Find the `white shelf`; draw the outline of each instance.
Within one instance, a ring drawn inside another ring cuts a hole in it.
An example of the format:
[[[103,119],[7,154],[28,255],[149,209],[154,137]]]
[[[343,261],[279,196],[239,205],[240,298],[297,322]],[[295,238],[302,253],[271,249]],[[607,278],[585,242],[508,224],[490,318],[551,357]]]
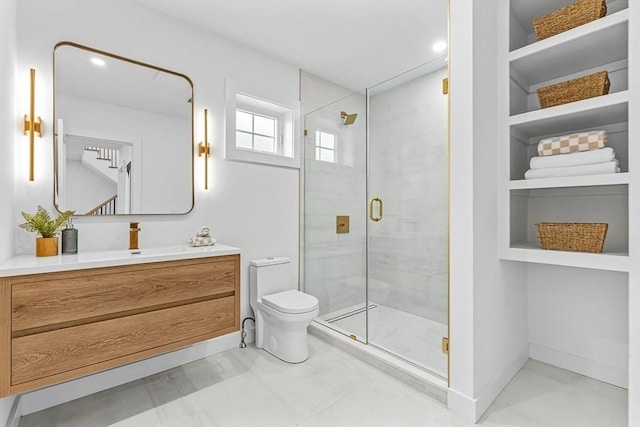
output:
[[[558,106],[527,112],[509,117],[509,126],[521,139],[526,139],[596,127],[628,121],[628,109],[629,95],[628,90],[607,95],[591,98]]]
[[[530,242],[528,243],[513,245],[505,250],[500,259],[506,260],[572,267],[613,271],[628,272],[630,263],[628,253],[617,252],[603,253],[591,253],[545,250],[539,248],[537,242]]]
[[[510,52],[508,57],[512,70],[519,74],[530,86],[557,78],[608,64],[617,61],[627,59],[628,45],[628,29],[629,11],[626,9],[619,12],[570,30]]]
[[[523,180],[511,180],[509,183],[509,190],[535,189],[552,188],[577,187],[594,186],[621,185],[628,185],[630,181],[630,174],[626,173],[621,173],[581,176],[550,178]]]

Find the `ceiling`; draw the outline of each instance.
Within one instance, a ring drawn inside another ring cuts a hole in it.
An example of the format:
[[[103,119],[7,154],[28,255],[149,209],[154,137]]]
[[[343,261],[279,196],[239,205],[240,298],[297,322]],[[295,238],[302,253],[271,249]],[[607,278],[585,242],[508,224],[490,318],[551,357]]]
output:
[[[256,49],[311,73],[354,90],[358,90],[372,86],[443,55],[432,50],[435,41],[447,39],[447,0],[136,0],[142,5],[222,37]]]

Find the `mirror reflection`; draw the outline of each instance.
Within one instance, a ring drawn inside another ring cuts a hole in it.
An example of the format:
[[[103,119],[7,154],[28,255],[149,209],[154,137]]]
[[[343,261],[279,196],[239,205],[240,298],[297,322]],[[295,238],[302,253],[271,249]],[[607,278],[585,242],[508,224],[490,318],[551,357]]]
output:
[[[57,45],[54,51],[55,180],[54,203],[60,211],[73,210],[80,215],[150,214],[185,214],[193,208],[193,88],[190,80],[184,75],[65,41]]]

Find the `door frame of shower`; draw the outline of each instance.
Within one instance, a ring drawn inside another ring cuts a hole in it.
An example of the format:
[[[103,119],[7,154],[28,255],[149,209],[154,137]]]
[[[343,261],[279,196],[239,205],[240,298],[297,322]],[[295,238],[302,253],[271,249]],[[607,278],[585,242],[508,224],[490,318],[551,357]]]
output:
[[[300,156],[301,162],[298,171],[299,181],[298,228],[299,229],[298,250],[299,257],[298,268],[298,289],[304,291],[305,256],[304,252],[305,242],[305,203],[306,138],[313,135],[307,135],[307,129],[306,116],[323,107],[305,113],[302,106],[300,119],[303,125],[300,129]],[[446,378],[421,365],[416,364],[396,353],[392,352],[369,341],[369,310],[365,309],[365,341],[358,340],[333,327],[327,322],[314,320],[312,326],[325,329],[363,346],[372,348],[391,357],[400,363],[413,367],[435,378],[426,380],[438,386],[439,380],[446,382],[446,388],[450,387],[451,368],[450,346],[447,352],[447,374]],[[447,98],[446,104],[447,114],[446,139],[447,165],[447,295],[447,340],[451,337],[450,274],[450,249],[451,223],[450,218],[451,194],[451,157],[450,134],[450,101],[449,90],[444,94]],[[365,172],[365,219],[367,217],[366,206],[370,191],[369,166],[370,143],[369,138],[369,88],[365,88],[364,92],[366,105],[365,112],[366,167]],[[368,308],[369,300],[369,239],[365,238],[365,297],[364,306]],[[450,58],[450,0],[447,3],[447,58]],[[302,103],[302,70],[299,69],[299,99]],[[448,90],[451,86],[450,77],[450,61],[446,62]],[[370,223],[367,218],[366,237],[368,236]],[[359,92],[355,90],[352,95]]]

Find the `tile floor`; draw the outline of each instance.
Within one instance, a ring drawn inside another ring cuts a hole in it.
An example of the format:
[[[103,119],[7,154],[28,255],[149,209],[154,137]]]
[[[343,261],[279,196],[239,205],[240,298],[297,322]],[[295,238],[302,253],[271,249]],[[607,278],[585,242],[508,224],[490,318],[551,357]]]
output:
[[[20,427],[45,426],[118,426],[145,427],[149,426],[276,427],[298,426],[303,427],[469,427],[473,424],[450,412],[440,403],[315,337],[309,336],[311,358],[307,362],[296,365],[287,364],[250,345],[245,349],[235,349],[158,374],[23,417]],[[534,361],[529,361],[503,392],[478,424],[485,427],[622,427],[627,425],[627,394],[625,390]]]

